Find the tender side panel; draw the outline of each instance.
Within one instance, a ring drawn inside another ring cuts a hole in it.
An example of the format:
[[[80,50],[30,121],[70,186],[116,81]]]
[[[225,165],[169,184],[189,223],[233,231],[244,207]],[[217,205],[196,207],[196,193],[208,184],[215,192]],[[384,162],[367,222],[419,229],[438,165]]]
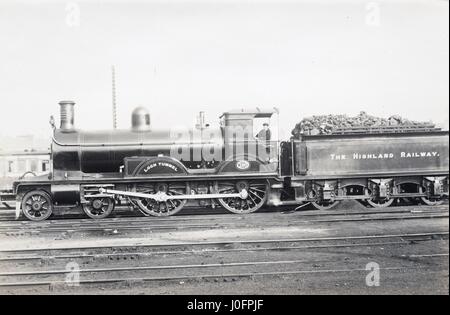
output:
[[[309,177],[330,176],[349,176],[365,174],[393,174],[398,175],[410,173],[426,172],[447,173],[449,168],[449,159],[448,132],[439,135],[421,136],[360,137],[356,138],[339,137],[326,139],[308,140],[295,142],[295,176],[307,175]]]

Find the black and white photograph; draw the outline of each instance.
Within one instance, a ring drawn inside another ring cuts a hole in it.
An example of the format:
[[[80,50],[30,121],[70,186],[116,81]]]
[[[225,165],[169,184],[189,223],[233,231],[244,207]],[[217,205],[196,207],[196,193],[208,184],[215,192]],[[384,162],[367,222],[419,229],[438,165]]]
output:
[[[303,295],[449,295],[449,0],[437,0],[5,0],[0,1],[0,295],[126,295],[175,296],[168,307],[190,313],[248,312],[255,314],[280,307],[274,299]]]

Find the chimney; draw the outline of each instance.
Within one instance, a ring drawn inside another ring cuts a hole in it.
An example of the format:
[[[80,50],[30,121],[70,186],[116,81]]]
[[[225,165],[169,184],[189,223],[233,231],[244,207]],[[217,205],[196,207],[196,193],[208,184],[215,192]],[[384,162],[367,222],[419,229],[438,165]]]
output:
[[[60,129],[64,131],[73,131],[74,129],[74,110],[75,102],[71,101],[62,101],[59,103],[60,107],[60,114],[61,124]]]

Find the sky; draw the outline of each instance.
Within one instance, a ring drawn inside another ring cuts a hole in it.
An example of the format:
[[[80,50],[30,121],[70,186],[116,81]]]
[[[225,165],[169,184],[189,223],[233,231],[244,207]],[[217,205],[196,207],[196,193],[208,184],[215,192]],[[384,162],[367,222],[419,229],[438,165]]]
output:
[[[49,116],[53,115],[58,119],[59,101],[68,99],[76,102],[76,127],[82,129],[107,129],[112,127],[112,100],[111,65],[115,65],[119,128],[130,128],[132,109],[143,105],[150,111],[153,128],[166,128],[177,125],[191,125],[199,111],[205,111],[209,122],[215,126],[221,113],[233,108],[276,107],[280,110],[281,135],[287,138],[296,123],[306,116],[325,114],[342,114],[355,115],[362,111],[382,117],[398,114],[412,120],[431,121],[448,128],[449,102],[449,1],[436,0],[346,1],[180,1],[24,1],[1,0],[0,5],[0,137],[30,134],[41,137],[50,136]]]

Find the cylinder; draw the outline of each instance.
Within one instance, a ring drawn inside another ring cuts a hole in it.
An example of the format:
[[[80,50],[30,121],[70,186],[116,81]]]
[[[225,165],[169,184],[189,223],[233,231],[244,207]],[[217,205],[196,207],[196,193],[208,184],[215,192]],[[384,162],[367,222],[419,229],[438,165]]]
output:
[[[60,117],[61,123],[60,128],[61,130],[70,131],[74,130],[75,126],[74,125],[74,110],[75,102],[71,101],[62,101],[59,103],[60,107]]]

